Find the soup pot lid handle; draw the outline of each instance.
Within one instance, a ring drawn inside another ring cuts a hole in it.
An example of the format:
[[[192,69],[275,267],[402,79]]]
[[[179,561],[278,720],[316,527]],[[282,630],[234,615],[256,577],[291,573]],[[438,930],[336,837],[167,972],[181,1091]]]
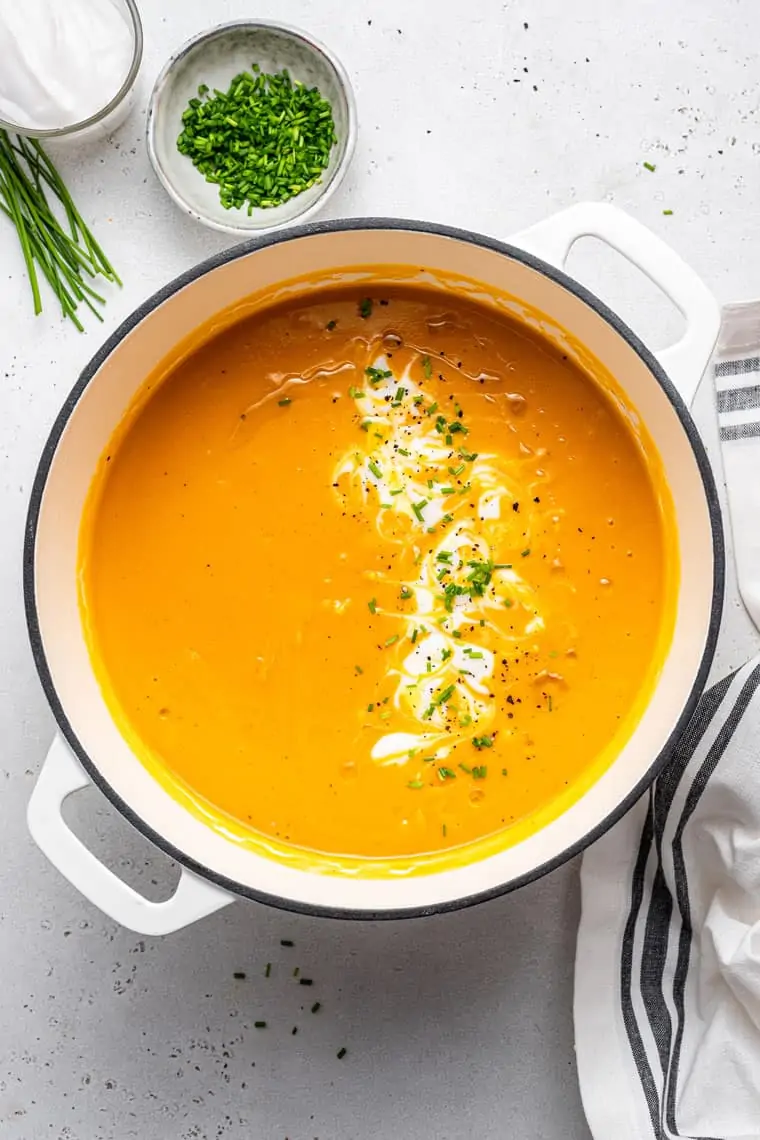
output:
[[[57,735],[46,757],[28,806],[27,821],[33,839],[51,862],[86,898],[116,922],[139,934],[151,936],[168,934],[193,923],[234,901],[235,896],[182,867],[178,886],[171,898],[162,902],[152,902],[136,891],[105,866],[79,839],[64,821],[61,810],[64,800],[71,794],[89,785],[91,781],[61,736]]]
[[[512,243],[563,270],[572,245],[581,237],[592,236],[604,242],[641,270],[673,302],[686,320],[686,329],[680,341],[655,354],[686,404],[690,406],[711,357],[720,326],[720,310],[716,300],[699,277],[676,252],[653,232],[622,210],[608,204],[590,202],[575,205],[514,236]]]

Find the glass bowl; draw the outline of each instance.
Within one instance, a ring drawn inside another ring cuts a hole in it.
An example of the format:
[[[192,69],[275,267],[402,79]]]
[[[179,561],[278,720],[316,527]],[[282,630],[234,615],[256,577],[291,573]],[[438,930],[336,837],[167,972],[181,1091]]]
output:
[[[102,108],[84,120],[59,127],[42,129],[34,128],[0,118],[0,127],[12,133],[32,138],[49,139],[75,135],[81,137],[99,134],[105,136],[117,128],[125,119],[133,103],[135,86],[141,64],[143,51],[143,32],[141,19],[135,0],[112,0],[125,14],[132,36],[132,58],[127,74],[119,89]]]

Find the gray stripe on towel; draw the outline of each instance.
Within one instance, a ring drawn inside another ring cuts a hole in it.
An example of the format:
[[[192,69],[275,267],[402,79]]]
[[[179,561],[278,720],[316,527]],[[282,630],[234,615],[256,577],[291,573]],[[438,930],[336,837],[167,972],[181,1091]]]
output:
[[[716,378],[725,376],[742,375],[755,372],[760,372],[760,357],[754,357],[731,361],[724,361],[716,364],[714,374]]]
[[[760,422],[736,424],[720,427],[720,440],[723,442],[760,437]]]
[[[742,388],[725,389],[717,392],[717,409],[719,413],[723,413],[748,410],[760,408],[760,384]]]

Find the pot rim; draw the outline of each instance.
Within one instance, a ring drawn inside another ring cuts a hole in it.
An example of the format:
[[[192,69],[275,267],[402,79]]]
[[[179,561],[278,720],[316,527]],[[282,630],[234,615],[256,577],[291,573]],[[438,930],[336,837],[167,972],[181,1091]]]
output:
[[[653,353],[614,311],[570,275],[519,247],[473,231],[432,222],[396,218],[368,217],[306,223],[277,233],[255,236],[209,257],[173,279],[136,308],[107,339],[83,369],[58,414],[40,456],[31,491],[25,531],[23,558],[23,590],[27,627],[35,666],[44,692],[59,729],[89,777],[121,815],[158,848],[182,866],[235,895],[290,912],[340,919],[370,921],[422,917],[459,910],[505,895],[540,878],[572,859],[601,837],[630,810],[672,757],[679,739],[691,719],[706,683],[718,639],[725,587],[725,544],[720,505],[714,475],[703,443],[686,404]],[[699,469],[710,521],[713,557],[713,584],[709,625],[699,666],[684,707],[665,744],[636,785],[608,815],[582,837],[549,860],[507,882],[470,895],[425,906],[371,910],[313,904],[268,893],[227,878],[179,850],[145,821],[110,785],[78,740],[54,685],[45,654],[35,592],[35,553],[39,518],[48,476],[60,439],[84,391],[124,338],[161,304],[188,285],[216,268],[275,244],[330,233],[380,229],[405,230],[466,242],[519,261],[569,291],[602,318],[636,353],[662,389],[678,417]]]

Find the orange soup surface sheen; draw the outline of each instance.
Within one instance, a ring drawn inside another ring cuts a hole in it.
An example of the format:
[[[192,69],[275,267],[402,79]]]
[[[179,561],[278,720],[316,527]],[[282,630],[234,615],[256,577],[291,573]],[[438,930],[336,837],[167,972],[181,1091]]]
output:
[[[660,666],[669,630],[669,503],[653,450],[608,391],[526,326],[467,300],[398,284],[368,299],[355,292],[323,290],[243,319],[195,350],[144,391],[117,432],[95,476],[81,536],[82,607],[91,653],[107,702],[133,749],[167,785],[241,836],[362,860],[438,853],[497,834],[508,844],[582,793],[630,735]]]

